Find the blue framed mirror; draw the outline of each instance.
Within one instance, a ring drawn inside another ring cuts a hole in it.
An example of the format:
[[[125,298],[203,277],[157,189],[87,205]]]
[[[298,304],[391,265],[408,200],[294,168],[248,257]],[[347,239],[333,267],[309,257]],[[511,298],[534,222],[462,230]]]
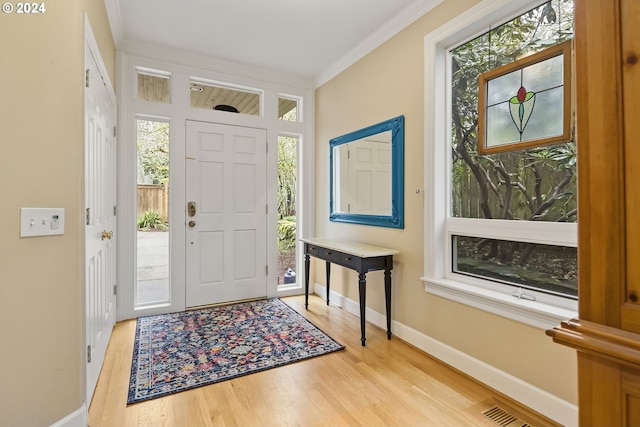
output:
[[[404,228],[404,116],[399,116],[330,140],[330,221],[396,228]]]

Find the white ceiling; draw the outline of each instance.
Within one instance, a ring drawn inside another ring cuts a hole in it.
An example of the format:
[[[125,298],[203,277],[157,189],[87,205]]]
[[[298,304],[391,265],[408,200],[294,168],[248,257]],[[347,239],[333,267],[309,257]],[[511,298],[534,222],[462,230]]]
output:
[[[395,34],[443,0],[104,0],[117,46],[128,45],[153,45],[239,64],[289,74],[308,79],[317,85],[323,83]]]

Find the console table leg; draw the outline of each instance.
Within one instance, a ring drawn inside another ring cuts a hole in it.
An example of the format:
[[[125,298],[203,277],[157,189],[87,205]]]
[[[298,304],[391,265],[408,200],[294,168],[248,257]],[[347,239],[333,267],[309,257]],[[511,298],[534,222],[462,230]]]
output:
[[[385,274],[384,272],[385,280],[384,278],[385,284],[385,289],[386,311],[387,329],[387,333],[388,339],[391,339],[391,334],[392,336],[391,329],[391,272],[389,269],[385,269]]]
[[[366,274],[363,273],[359,273],[359,292],[360,308],[361,330],[361,340],[362,346],[365,346],[366,337],[365,336],[365,323],[366,301]]]
[[[305,309],[308,309],[308,297],[309,287],[310,267],[310,255],[306,254],[305,255]]]
[[[329,305],[330,297],[330,280],[331,262],[327,261],[326,262],[326,301],[327,305]]]

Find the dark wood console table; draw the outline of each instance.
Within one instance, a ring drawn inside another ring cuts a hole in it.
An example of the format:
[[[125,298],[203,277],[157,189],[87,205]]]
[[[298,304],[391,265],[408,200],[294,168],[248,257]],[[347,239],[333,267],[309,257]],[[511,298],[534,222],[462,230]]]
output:
[[[328,306],[330,297],[330,268],[332,263],[354,270],[358,273],[359,281],[359,297],[361,328],[361,344],[365,346],[366,275],[370,271],[384,270],[387,331],[388,340],[391,336],[391,271],[393,267],[393,255],[398,254],[398,250],[357,243],[315,237],[300,239],[304,242],[305,264],[305,308],[308,308],[308,302],[310,267],[310,257],[312,256],[326,261],[326,301]]]

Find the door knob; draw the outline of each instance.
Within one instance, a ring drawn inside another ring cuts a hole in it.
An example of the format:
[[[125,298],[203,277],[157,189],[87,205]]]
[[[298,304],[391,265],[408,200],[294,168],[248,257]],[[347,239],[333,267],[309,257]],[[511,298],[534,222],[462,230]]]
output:
[[[111,239],[113,235],[113,231],[109,231],[103,230],[101,234],[101,240],[103,240],[107,239],[111,240]]]
[[[189,227],[193,228],[194,226],[195,228],[196,222],[192,220],[188,222]]]

